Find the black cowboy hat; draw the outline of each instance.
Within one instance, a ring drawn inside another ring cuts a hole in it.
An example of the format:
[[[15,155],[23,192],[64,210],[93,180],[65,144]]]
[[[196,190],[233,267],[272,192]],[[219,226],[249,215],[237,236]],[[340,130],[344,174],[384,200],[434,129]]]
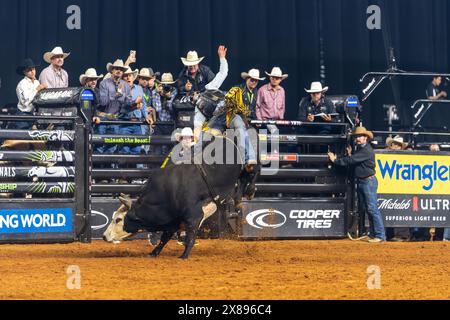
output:
[[[18,66],[16,70],[17,74],[22,75],[25,70],[32,68],[39,67],[39,64],[35,64],[32,59],[28,58],[26,58],[22,63],[20,66]]]

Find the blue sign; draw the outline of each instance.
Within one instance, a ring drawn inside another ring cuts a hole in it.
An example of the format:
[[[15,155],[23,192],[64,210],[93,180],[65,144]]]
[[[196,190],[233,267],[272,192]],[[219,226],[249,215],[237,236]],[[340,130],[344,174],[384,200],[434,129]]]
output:
[[[81,100],[84,101],[93,101],[94,99],[94,95],[93,91],[92,91],[88,89],[87,89],[83,91],[81,95]]]
[[[72,208],[54,208],[48,209],[42,208],[44,209],[24,209],[0,210],[0,234],[14,234],[37,233],[59,233],[72,232],[73,228],[72,221]]]
[[[355,97],[349,97],[347,100],[347,107],[351,108],[355,108],[359,106],[359,102],[357,98]]]

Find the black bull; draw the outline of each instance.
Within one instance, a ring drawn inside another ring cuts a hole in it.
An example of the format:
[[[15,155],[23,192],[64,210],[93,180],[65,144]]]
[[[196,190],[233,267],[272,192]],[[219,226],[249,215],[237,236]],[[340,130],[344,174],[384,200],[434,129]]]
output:
[[[255,191],[254,183],[260,170],[260,165],[250,169],[237,161],[225,162],[226,152],[230,152],[230,148],[238,156],[237,146],[228,139],[215,138],[216,144],[212,155],[216,156],[214,164],[188,164],[170,165],[163,169],[156,170],[153,174],[150,181],[144,186],[136,202],[132,203],[130,199],[122,198],[124,216],[119,216],[120,208],[114,215],[113,220],[104,235],[106,242],[114,240],[108,232],[115,226],[122,224],[126,235],[120,239],[115,240],[121,240],[138,232],[144,230],[151,232],[163,231],[161,239],[159,243],[149,255],[153,257],[158,256],[166,244],[179,229],[183,225],[186,231],[185,249],[180,258],[187,259],[194,245],[197,232],[202,222],[216,210],[220,210],[221,204],[231,201],[236,205],[240,203],[243,196],[250,198],[254,195]],[[208,147],[203,149],[203,158]]]

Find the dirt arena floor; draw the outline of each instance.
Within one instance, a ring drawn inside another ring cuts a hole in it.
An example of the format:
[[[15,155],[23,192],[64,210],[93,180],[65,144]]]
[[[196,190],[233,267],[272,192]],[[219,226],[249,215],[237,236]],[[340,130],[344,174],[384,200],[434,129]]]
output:
[[[450,242],[420,243],[393,243],[371,244],[345,240],[323,241],[274,241],[246,242],[230,240],[200,240],[187,261],[177,259],[183,249],[173,240],[157,259],[146,257],[151,248],[147,241],[141,240],[114,245],[98,241],[89,244],[43,245],[0,245],[0,299],[159,299],[163,300],[194,299],[268,299],[272,300],[299,299],[450,299]],[[72,264],[79,267],[81,289],[68,289],[67,284],[69,278],[68,269]],[[380,282],[368,281],[373,284],[380,284],[382,288],[369,290],[367,286],[368,278],[374,275],[370,266],[378,266],[381,273]]]

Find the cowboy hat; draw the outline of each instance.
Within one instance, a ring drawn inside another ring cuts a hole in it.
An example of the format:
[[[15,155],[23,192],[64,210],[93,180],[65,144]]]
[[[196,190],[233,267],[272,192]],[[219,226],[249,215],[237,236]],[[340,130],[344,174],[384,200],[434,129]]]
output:
[[[157,75],[153,72],[153,69],[151,68],[142,68],[139,73],[138,76],[138,77],[143,78],[153,78]]]
[[[37,67],[39,67],[39,65],[34,63],[32,59],[28,58],[26,58],[21,64],[21,65],[17,67],[16,71],[19,75],[23,76],[23,73],[25,70]]]
[[[140,70],[136,69],[133,71],[130,67],[126,67],[128,68],[124,71],[123,75],[125,76],[126,75],[133,74],[134,79],[136,79],[137,75],[138,75],[139,71]]]
[[[162,73],[161,80],[156,82],[158,82],[158,84],[169,85],[176,83],[179,80],[175,80],[174,82],[173,75],[170,73],[164,73],[163,75]]]
[[[392,138],[393,137],[388,137],[386,140],[386,146],[390,147],[393,143],[395,143],[401,145],[402,149],[405,149],[408,145],[408,143],[404,142],[404,140],[402,136],[396,135],[396,136]]]
[[[363,135],[368,137],[369,140],[372,140],[374,137],[373,133],[370,131],[369,131],[364,127],[356,127],[355,131],[352,134],[352,136],[359,136]]]
[[[89,79],[99,79],[103,77],[103,73],[102,75],[97,75],[97,73],[95,69],[93,68],[88,68],[84,74],[80,75],[79,80],[82,86],[83,86],[86,84],[86,80]]]
[[[45,61],[50,64],[53,57],[59,55],[63,55],[63,57],[64,59],[68,57],[70,54],[71,53],[64,53],[63,49],[60,47],[56,47],[50,52],[46,52],[43,56],[44,61]]]
[[[179,141],[184,137],[194,137],[194,135],[193,131],[190,127],[186,127],[182,129],[181,133],[175,133],[175,138],[178,142]]]
[[[304,90],[308,93],[319,93],[319,92],[323,93],[327,91],[328,91],[329,87],[322,87],[322,86],[321,82],[312,82],[309,90],[307,89]]]
[[[257,69],[252,69],[247,73],[248,72],[243,72],[242,71],[241,76],[244,80],[248,80],[246,79],[250,78],[257,80],[261,80],[259,81],[265,80],[265,77],[260,78],[260,71]]]
[[[200,58],[198,57],[198,53],[195,51],[189,51],[186,58],[182,57],[181,56],[182,63],[186,66],[193,66],[198,64],[206,57],[202,57]]]
[[[265,72],[268,76],[272,77],[276,77],[284,79],[288,78],[288,74],[283,74],[280,68],[278,67],[274,67],[271,72],[272,73],[268,73],[266,70]]]
[[[123,60],[119,59],[117,59],[113,64],[109,63],[107,64],[106,68],[108,72],[112,72],[113,67],[114,68],[121,69],[122,71],[126,71],[127,70],[127,66],[125,66]]]

